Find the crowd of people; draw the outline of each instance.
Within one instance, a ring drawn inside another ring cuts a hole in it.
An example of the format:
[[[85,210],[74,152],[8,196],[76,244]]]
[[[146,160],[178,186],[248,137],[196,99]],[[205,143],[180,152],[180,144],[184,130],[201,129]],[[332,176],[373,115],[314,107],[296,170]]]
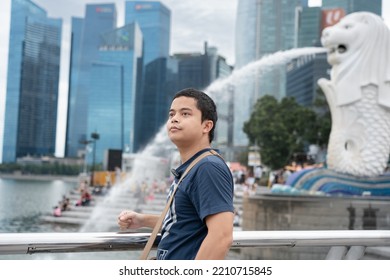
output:
[[[89,206],[92,199],[92,196],[89,190],[89,185],[87,181],[82,181],[79,186],[77,190],[73,191],[81,195],[80,196],[79,199],[75,202],[74,206]],[[57,203],[59,204],[55,206],[53,212],[53,216],[58,217],[62,216],[62,212],[72,210],[70,198],[65,195],[63,195],[62,200]]]
[[[318,164],[307,162],[301,164],[293,162],[291,164],[279,169],[269,171],[261,165],[233,170],[232,171],[233,176],[235,185],[240,186],[244,194],[244,195],[256,193],[257,188],[261,186],[270,188],[276,184],[284,185],[288,183],[288,179],[292,174],[301,170],[311,168],[318,167],[322,167],[322,164]]]
[[[251,168],[243,168],[235,170],[231,170],[233,176],[235,187],[235,195],[241,195],[241,190],[243,193],[243,195],[251,194],[256,192],[256,189],[262,185],[261,181],[263,176],[263,167],[262,165],[258,165]],[[238,188],[239,185],[242,188]]]

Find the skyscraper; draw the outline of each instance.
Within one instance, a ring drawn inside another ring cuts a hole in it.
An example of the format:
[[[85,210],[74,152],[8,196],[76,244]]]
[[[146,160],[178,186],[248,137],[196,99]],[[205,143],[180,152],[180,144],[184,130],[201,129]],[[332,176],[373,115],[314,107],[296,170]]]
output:
[[[308,7],[308,0],[240,0],[238,4],[236,26],[236,69],[242,68],[249,63],[260,59],[266,55],[272,54],[278,51],[291,49],[295,47],[295,27],[296,29],[295,15],[297,11],[297,7]],[[260,75],[256,75],[249,81],[242,85],[236,86],[235,91],[242,94],[235,94],[234,106],[234,146],[240,146],[244,147],[248,144],[248,140],[243,130],[243,125],[249,118],[253,106],[257,99],[265,95],[272,95],[279,99],[285,96],[285,70],[284,66],[279,66],[268,70]],[[246,93],[244,97],[242,93]]]
[[[36,156],[53,155],[55,151],[57,115],[57,107],[59,80],[61,35],[62,20],[48,18],[46,11],[29,0],[13,0],[11,8],[11,22],[9,48],[9,56],[4,133],[3,152],[3,162],[14,162],[16,158],[28,155]]]
[[[238,69],[253,61],[256,61],[265,55],[273,53],[280,50],[287,50],[294,47],[294,35],[296,7],[308,7],[308,0],[239,0],[237,11],[236,30],[236,52],[236,68]]]
[[[382,0],[369,0],[371,1],[363,0],[322,0],[322,7],[323,9],[334,8],[340,8],[344,9],[345,13],[347,14],[360,11],[365,11],[374,13],[380,16],[382,15]]]
[[[286,96],[290,97],[294,97],[298,104],[309,107],[313,106],[315,101],[318,96],[318,91],[319,87],[317,83],[320,78],[325,78],[330,79],[330,74],[329,76],[331,66],[327,63],[327,54],[325,53],[314,54],[302,56],[292,60],[287,66],[286,83]]]
[[[66,134],[65,153],[65,157],[78,157],[85,149],[85,142],[90,137],[87,133],[88,107],[89,97],[91,93],[90,82],[90,78],[92,62],[96,60],[98,56],[101,39],[101,34],[111,31],[116,27],[116,10],[114,4],[87,4],[84,19],[76,18],[72,19],[71,63],[70,65],[69,82],[67,130]]]
[[[125,23],[128,24],[133,22],[137,22],[141,29],[144,39],[144,65],[146,65],[158,58],[165,58],[169,57],[170,43],[170,31],[171,11],[159,1],[126,1],[125,19]]]
[[[88,106],[87,129],[87,135],[97,132],[100,136],[99,140],[96,144],[96,162],[102,162],[105,152],[110,149],[122,150],[123,152],[128,146],[130,152],[132,152],[134,133],[135,103],[137,84],[136,77],[140,75],[137,72],[140,63],[142,63],[142,35],[137,23],[132,23],[101,35],[102,41],[100,44],[97,59],[91,64],[90,91]]]
[[[297,12],[296,40],[296,47],[302,47],[317,46],[317,47],[321,46],[320,38],[321,36],[322,11],[321,7],[304,7]]]
[[[125,21],[127,24],[136,22],[139,25],[143,35],[144,43],[142,86],[137,93],[136,104],[136,109],[134,137],[134,151],[142,150],[157,133],[167,118],[171,93],[167,86],[167,61],[169,57],[171,11],[159,1],[126,1]]]

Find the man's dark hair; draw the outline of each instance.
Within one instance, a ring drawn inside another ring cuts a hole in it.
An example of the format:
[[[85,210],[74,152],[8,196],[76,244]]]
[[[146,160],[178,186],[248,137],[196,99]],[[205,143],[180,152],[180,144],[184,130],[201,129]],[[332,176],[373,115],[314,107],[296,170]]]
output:
[[[211,144],[214,138],[214,132],[218,118],[216,106],[213,100],[205,93],[196,89],[192,88],[186,88],[176,93],[173,100],[179,97],[190,97],[196,99],[196,106],[201,112],[201,121],[209,120],[213,121],[213,126],[209,133],[209,140]]]

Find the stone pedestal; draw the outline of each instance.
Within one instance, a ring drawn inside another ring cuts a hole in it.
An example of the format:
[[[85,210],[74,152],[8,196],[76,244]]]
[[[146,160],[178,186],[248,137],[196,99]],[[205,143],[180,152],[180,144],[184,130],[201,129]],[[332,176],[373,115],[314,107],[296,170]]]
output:
[[[371,230],[379,229],[384,230],[390,230],[390,200],[385,198],[361,197],[343,197],[291,196],[283,195],[268,194],[247,197],[243,199],[243,214],[242,229],[250,231],[263,230],[286,230],[286,234],[290,230],[360,230],[364,229]],[[241,250],[242,259],[325,259],[330,247],[278,248],[272,247],[270,248],[246,248]]]

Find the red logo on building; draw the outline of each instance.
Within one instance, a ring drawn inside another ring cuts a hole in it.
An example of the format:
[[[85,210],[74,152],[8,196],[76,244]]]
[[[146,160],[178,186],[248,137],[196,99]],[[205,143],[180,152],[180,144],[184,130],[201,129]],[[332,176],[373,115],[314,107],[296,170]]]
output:
[[[340,8],[338,8],[334,9],[322,10],[322,29],[326,28],[326,27],[334,25],[340,21],[345,15],[345,13],[344,9]]]

